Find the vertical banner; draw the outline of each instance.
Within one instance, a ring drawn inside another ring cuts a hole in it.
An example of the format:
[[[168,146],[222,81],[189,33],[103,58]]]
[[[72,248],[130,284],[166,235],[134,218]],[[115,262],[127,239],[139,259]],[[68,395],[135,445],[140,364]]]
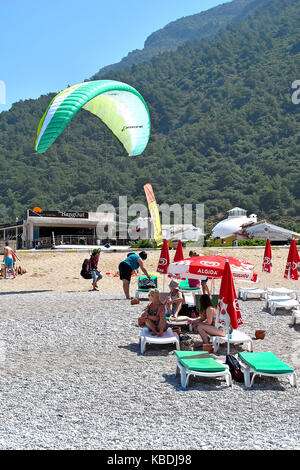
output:
[[[148,183],[144,185],[144,189],[146,196],[148,204],[150,214],[153,226],[154,239],[158,245],[162,245],[163,241],[162,234],[162,229],[161,225],[159,212],[152,186],[150,183]]]

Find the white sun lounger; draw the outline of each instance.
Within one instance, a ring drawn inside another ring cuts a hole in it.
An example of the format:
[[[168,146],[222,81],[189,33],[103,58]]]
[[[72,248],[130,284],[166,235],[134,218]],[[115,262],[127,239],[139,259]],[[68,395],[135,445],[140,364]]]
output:
[[[238,357],[241,362],[242,370],[244,374],[244,380],[246,387],[250,387],[253,385],[254,379],[257,375],[260,376],[275,377],[279,378],[285,376],[289,378],[290,383],[292,387],[297,387],[295,371],[288,365],[279,359],[274,353],[270,352],[246,353],[242,353],[238,352]],[[251,382],[250,380],[250,374],[253,374]]]
[[[253,343],[251,337],[238,329],[234,329],[230,335],[229,336],[229,344],[241,344],[246,343],[248,351],[251,352],[253,351]],[[214,348],[214,350],[215,354],[218,350],[220,344],[224,343],[228,344],[228,335],[223,336],[225,337],[217,336],[212,337],[212,341]]]
[[[267,308],[269,308],[272,315],[275,315],[277,309],[282,309],[291,310],[296,308],[299,307],[299,302],[295,299],[290,298],[292,297],[286,296],[269,296],[268,295],[266,304]]]
[[[144,327],[141,332],[140,337],[140,348],[141,354],[144,354],[146,346],[146,344],[163,344],[174,343],[176,347],[177,350],[180,350],[180,343],[179,338],[177,334],[173,332],[171,328],[168,328],[161,337],[156,336],[152,336],[151,331],[146,327]]]
[[[296,310],[292,310],[292,325],[294,325],[298,322],[300,322],[300,309],[294,309]]]
[[[213,357],[204,352],[176,351],[174,352],[177,357],[177,361],[175,374],[177,375],[178,369],[179,369],[181,377],[181,386],[185,389],[188,385],[189,379],[191,375],[209,378],[220,377],[224,377],[228,386],[232,386],[232,380],[228,365],[224,364],[220,361],[215,360]]]
[[[266,298],[266,302],[265,307],[268,309],[270,309],[270,306],[272,301],[281,300],[292,300],[290,299],[292,298],[287,295],[283,295],[279,296],[277,295],[273,295],[267,294]]]
[[[264,298],[265,300],[267,292],[267,291],[263,289],[257,288],[244,288],[240,287],[239,290],[239,298],[241,298],[245,301],[248,297],[251,298],[260,298],[258,299]]]
[[[274,288],[267,288],[267,290],[268,294],[273,295],[284,296],[286,295],[290,297],[291,298],[296,299],[298,294],[297,290],[290,289],[283,287],[278,287]]]

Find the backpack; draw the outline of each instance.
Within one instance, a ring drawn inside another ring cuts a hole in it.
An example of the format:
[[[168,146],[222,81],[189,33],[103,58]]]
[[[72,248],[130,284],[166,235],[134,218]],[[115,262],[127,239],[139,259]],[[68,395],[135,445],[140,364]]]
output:
[[[142,289],[149,289],[156,288],[156,284],[155,280],[147,278],[142,278],[144,279],[139,279],[138,284],[139,284],[138,287]]]
[[[90,263],[89,259],[85,259],[83,262],[82,267],[80,274],[84,279],[91,279],[92,277],[91,273],[90,272]]]
[[[240,363],[238,361],[233,355],[228,354],[227,356],[226,354],[226,363],[229,367],[230,372],[233,380],[235,380],[237,382],[244,382],[244,375],[241,369]]]

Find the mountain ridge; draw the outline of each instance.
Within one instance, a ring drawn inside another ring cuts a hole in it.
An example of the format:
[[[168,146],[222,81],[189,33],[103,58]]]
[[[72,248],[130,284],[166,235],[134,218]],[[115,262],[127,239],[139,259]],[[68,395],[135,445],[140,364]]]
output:
[[[240,21],[248,15],[254,9],[258,6],[261,0],[232,0],[232,1],[219,5],[206,11],[180,18],[169,23],[164,27],[151,34],[146,38],[143,49],[137,49],[131,52],[119,62],[102,67],[98,72],[91,77],[92,80],[99,78],[109,73],[122,70],[126,67],[139,64],[147,61],[163,52],[175,50],[186,42],[214,36],[220,30],[225,28],[228,24]]]

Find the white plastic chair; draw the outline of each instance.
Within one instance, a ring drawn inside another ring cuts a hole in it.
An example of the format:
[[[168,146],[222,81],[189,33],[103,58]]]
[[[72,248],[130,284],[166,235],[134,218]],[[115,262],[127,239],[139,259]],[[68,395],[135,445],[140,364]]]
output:
[[[174,343],[176,347],[177,350],[180,350],[180,343],[179,338],[177,334],[173,332],[171,328],[168,328],[161,337],[156,336],[152,336],[151,331],[146,327],[144,327],[141,332],[140,337],[140,348],[141,354],[144,354],[146,346],[146,344],[163,344]]]
[[[230,335],[229,336],[229,344],[241,344],[246,343],[248,351],[251,352],[253,351],[253,343],[251,337],[238,329],[234,329]],[[212,337],[212,341],[214,348],[214,350],[215,354],[218,350],[220,344],[224,343],[228,344],[228,335],[223,336],[225,337],[217,336]]]

